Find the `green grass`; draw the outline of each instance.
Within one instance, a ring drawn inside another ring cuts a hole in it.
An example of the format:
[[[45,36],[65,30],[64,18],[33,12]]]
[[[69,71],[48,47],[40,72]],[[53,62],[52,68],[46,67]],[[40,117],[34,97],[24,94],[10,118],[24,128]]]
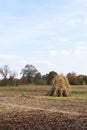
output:
[[[62,97],[51,97],[45,96],[49,90],[50,90],[51,86],[39,86],[29,85],[26,85],[22,86],[16,86],[18,87],[12,86],[13,87],[9,86],[5,87],[0,87],[0,95],[4,96],[7,95],[15,96],[18,95],[16,96],[20,95],[22,98],[22,96],[26,98],[31,98],[29,97],[36,98],[40,98],[55,99],[65,99],[63,100],[70,99],[87,99],[87,86],[71,86],[71,97],[64,97],[66,98]]]
[[[87,99],[87,86],[86,85],[84,86],[79,85],[81,86],[71,86],[71,90],[72,96],[73,98],[82,99]]]

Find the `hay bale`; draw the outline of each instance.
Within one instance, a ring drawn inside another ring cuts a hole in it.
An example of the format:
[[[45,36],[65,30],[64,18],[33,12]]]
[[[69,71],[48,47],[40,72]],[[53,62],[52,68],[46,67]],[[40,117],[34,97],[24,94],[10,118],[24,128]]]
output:
[[[55,77],[52,82],[52,87],[50,91],[49,91],[47,95],[50,96],[70,96],[71,95],[70,92],[70,86],[68,80],[64,75],[61,74],[56,76]]]

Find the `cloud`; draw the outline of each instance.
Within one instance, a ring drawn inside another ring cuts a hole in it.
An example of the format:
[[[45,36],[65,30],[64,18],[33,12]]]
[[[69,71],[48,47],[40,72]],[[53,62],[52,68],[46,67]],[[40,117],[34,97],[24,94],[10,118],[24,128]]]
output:
[[[0,54],[0,59],[12,59],[16,58],[16,55],[12,55],[4,54]]]
[[[66,43],[70,40],[66,37],[58,37],[58,41],[64,43]]]
[[[87,47],[84,43],[78,42],[77,45],[76,50],[75,48],[74,54],[78,56],[81,55],[79,56],[83,57],[83,55],[85,55],[87,51]]]
[[[55,50],[50,50],[50,52],[49,52],[51,56],[56,56],[57,55],[57,51]]]
[[[87,26],[87,16],[84,20],[84,24],[86,24]]]
[[[65,50],[62,50],[61,53],[63,55],[69,55],[69,51]]]
[[[27,61],[29,62],[30,60],[30,58],[26,59],[25,57],[21,57],[16,55],[10,54],[11,55],[5,54],[0,54],[0,66],[7,65],[9,65],[14,71],[14,69],[18,71],[25,65],[26,65]]]
[[[8,65],[13,71],[14,69],[15,73],[16,71],[20,78],[20,76],[21,69],[22,69],[26,66],[24,65],[30,64],[34,65],[36,68],[37,66],[37,68],[41,73],[45,73],[47,69],[47,72],[49,69],[50,71],[52,67],[52,63],[50,61],[46,60],[42,59],[44,60],[37,60],[39,59],[34,60],[33,58],[27,57],[21,57],[16,55],[10,54],[11,55],[1,54],[0,57],[0,67],[4,66],[2,65]]]
[[[7,45],[5,46],[16,44],[20,44],[24,43],[24,44],[28,43],[29,44],[32,40],[36,39],[35,40],[40,37],[40,36],[45,34],[49,32],[47,31],[51,28],[50,27],[48,23],[44,23],[41,19],[39,23],[37,20],[34,16],[30,17],[28,16],[24,17],[26,16],[22,17],[15,17],[11,16],[7,15],[9,16],[0,16],[0,20],[1,18],[2,22],[0,22],[0,28],[1,26],[0,35],[0,41],[1,45],[0,46]]]
[[[45,72],[49,70],[54,69],[59,71],[63,70],[64,71],[67,69],[68,72],[69,65],[66,65],[65,61],[73,59],[73,63],[78,65],[78,61],[80,62],[81,60],[86,61],[85,59],[85,55],[87,55],[87,12],[87,8],[84,8],[87,2],[86,0],[75,0],[67,1],[59,2],[61,1],[56,1],[56,5],[53,0],[52,1],[46,0],[42,2],[42,1],[39,3],[34,1],[34,3],[29,1],[27,2],[24,1],[20,3],[16,0],[16,2],[7,4],[6,6],[10,4],[10,8],[4,8],[4,12],[1,7],[0,10],[0,53],[2,53],[0,56],[0,66],[4,64],[10,64],[12,68],[16,68],[16,70],[20,70],[22,68],[27,64],[32,64],[38,67],[41,71]],[[70,65],[70,66],[72,70],[73,65]],[[45,7],[46,3],[49,6]],[[55,64],[54,65],[53,67],[51,63]],[[15,9],[16,5],[17,7],[15,11]],[[57,65],[60,63],[60,66]],[[62,68],[65,67],[64,69]]]
[[[74,0],[77,2],[81,4],[87,3],[87,0]]]
[[[40,65],[44,64],[43,65],[51,66],[52,64],[47,60],[35,60],[37,61],[32,61],[36,64],[42,64]]]
[[[81,53],[79,49],[78,49],[76,50],[75,51],[75,55],[79,56],[80,54]]]

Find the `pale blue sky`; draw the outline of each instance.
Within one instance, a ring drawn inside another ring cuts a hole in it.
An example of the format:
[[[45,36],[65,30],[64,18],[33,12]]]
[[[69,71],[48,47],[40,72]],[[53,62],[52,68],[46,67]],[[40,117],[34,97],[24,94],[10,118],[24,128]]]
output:
[[[65,74],[69,72],[75,72],[78,74],[87,74],[87,62],[86,58],[87,54],[87,0],[0,0],[0,66],[2,66],[6,64],[8,64],[11,68],[19,73],[23,67],[27,64],[31,64],[35,66],[42,74],[45,74],[53,70],[59,73],[63,73]]]

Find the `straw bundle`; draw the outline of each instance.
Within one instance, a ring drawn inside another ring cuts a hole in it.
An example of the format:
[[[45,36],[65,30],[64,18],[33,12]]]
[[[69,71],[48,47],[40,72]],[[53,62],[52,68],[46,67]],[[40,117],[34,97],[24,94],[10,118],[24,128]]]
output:
[[[50,91],[49,91],[47,95],[50,96],[70,96],[70,86],[68,80],[65,76],[61,74],[62,75],[59,75],[55,76],[55,77],[52,82],[52,87]]]

